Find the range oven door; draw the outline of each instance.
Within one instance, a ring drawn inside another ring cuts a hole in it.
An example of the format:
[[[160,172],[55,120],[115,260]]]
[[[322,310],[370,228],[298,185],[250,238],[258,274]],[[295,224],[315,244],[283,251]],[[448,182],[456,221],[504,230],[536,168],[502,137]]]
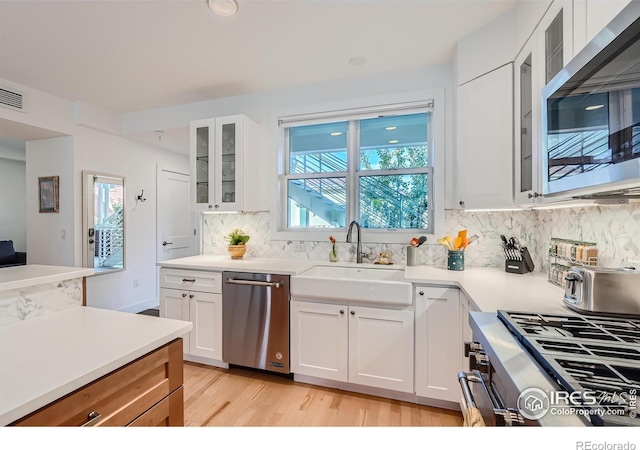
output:
[[[485,426],[518,426],[525,425],[525,421],[516,409],[505,407],[499,395],[489,380],[489,376],[477,370],[469,372],[459,372],[458,377],[462,392],[463,406],[463,414],[467,414],[471,408],[476,408],[480,412]]]

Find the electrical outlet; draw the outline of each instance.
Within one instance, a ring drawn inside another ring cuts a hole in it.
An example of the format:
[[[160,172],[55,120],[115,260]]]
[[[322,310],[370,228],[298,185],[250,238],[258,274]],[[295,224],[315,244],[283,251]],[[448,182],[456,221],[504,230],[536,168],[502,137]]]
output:
[[[133,287],[135,288],[139,287],[139,279],[137,278],[133,278]]]
[[[294,252],[306,252],[306,248],[305,244],[294,244],[293,249]]]

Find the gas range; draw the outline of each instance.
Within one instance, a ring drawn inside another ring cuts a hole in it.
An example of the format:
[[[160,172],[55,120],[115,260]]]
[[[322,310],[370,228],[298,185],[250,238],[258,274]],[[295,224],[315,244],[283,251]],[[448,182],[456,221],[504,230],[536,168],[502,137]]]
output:
[[[571,314],[543,314],[531,312],[498,311],[498,315],[485,313],[470,313],[474,343],[467,345],[472,373],[459,375],[462,387],[469,386],[471,401],[483,405],[474,398],[488,398],[482,412],[484,420],[496,425],[640,426],[638,399],[640,392],[640,316],[620,318]]]

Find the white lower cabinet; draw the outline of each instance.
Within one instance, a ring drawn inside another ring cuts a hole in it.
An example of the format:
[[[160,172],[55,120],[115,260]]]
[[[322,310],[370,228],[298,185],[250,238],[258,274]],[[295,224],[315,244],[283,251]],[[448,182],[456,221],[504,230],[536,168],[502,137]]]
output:
[[[460,396],[460,389],[457,376],[458,372],[463,371],[464,352],[463,345],[463,325],[464,313],[468,309],[460,304],[466,302],[466,297],[457,288],[446,288],[426,286],[415,286],[415,330],[416,352],[415,356],[416,376],[415,391],[418,396],[434,399],[449,401],[458,403]]]
[[[291,365],[293,373],[326,379],[403,392],[413,392],[413,327],[414,313],[410,310],[391,310],[359,306],[353,306],[293,301],[291,305]]]
[[[160,273],[160,317],[191,321],[194,326],[188,335],[183,336],[185,360],[190,356],[211,360],[222,361],[222,312],[221,273],[213,272],[177,270],[161,268]],[[181,285],[184,289],[175,289]],[[199,290],[189,289],[194,287]]]

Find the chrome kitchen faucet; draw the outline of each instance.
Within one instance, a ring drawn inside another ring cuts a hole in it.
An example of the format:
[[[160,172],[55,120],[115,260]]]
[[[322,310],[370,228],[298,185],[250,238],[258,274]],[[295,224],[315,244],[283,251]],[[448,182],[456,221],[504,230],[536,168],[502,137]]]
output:
[[[352,230],[354,225],[355,225],[357,232],[356,260],[357,263],[362,263],[363,256],[369,259],[369,254],[361,252],[362,247],[361,242],[361,228],[358,222],[354,220],[349,224],[346,240],[347,243],[352,243]]]

